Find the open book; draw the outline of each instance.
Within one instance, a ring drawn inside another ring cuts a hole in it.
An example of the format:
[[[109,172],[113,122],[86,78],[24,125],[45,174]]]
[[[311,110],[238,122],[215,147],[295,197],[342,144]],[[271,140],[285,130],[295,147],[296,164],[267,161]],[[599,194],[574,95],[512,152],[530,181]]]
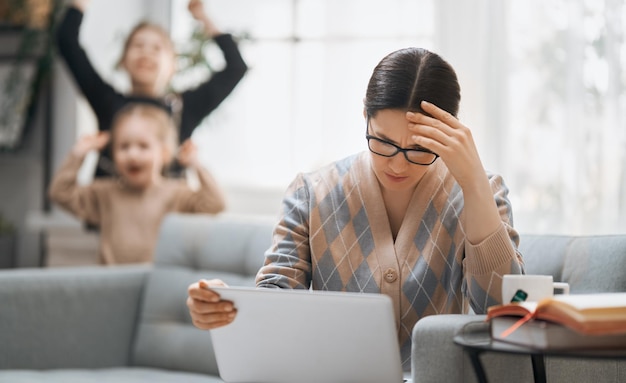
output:
[[[542,320],[534,319],[528,321],[519,326],[513,332],[507,331],[519,322],[519,317],[505,316],[495,317],[490,320],[490,331],[492,339],[543,350],[584,349],[595,349],[599,348],[606,349],[613,348],[626,349],[626,332],[619,334],[593,335],[582,334],[562,325],[552,322]]]
[[[503,340],[519,338],[521,334],[532,330],[541,332],[550,331],[561,331],[561,336],[566,336],[571,331],[574,335],[595,336],[626,335],[626,293],[600,293],[596,294],[581,294],[559,295],[536,302],[517,302],[489,307],[487,317],[492,323],[492,336],[497,339]],[[494,318],[506,317],[510,319],[496,319],[498,330],[494,329]],[[564,326],[568,331],[549,329]],[[539,325],[541,321],[549,322],[544,325]],[[504,324],[508,324],[508,328],[503,329]],[[600,338],[593,341],[599,342]]]

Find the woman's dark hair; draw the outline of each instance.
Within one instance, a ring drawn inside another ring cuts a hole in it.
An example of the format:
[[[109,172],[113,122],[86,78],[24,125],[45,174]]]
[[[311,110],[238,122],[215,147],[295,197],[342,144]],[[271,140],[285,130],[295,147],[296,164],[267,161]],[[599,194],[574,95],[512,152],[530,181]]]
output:
[[[445,110],[451,114],[457,117],[460,100],[460,88],[456,74],[451,65],[438,55],[422,48],[405,48],[391,53],[382,59],[375,68],[368,84],[364,104],[366,112],[369,117],[374,117],[379,110],[386,109],[397,109],[424,113],[420,106],[421,101],[427,101]]]

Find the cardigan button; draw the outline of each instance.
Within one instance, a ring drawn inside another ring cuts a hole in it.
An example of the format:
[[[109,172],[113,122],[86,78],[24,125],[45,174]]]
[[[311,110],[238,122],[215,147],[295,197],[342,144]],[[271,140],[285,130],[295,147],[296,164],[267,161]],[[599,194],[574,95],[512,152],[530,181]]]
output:
[[[398,277],[398,274],[396,270],[392,268],[390,268],[385,271],[384,276],[385,280],[389,283],[392,283],[396,281]]]

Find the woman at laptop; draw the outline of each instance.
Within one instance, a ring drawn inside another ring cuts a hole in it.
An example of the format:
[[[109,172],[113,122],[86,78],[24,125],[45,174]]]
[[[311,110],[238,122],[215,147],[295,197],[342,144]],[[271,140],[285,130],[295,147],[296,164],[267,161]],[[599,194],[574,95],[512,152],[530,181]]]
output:
[[[512,225],[512,208],[503,178],[484,169],[469,128],[456,118],[460,101],[460,88],[454,69],[437,54],[416,47],[395,51],[383,58],[375,68],[369,82],[364,101],[364,151],[335,162],[315,172],[298,175],[286,191],[282,208],[283,214],[275,229],[272,247],[265,253],[265,265],[259,270],[256,280],[258,287],[383,293],[392,297],[399,327],[399,341],[404,368],[410,370],[411,330],[421,317],[437,314],[466,313],[471,308],[477,313],[485,313],[488,306],[501,303],[501,275],[523,273],[523,259],[517,248],[519,237]],[[220,280],[203,280],[189,286],[187,302],[194,325],[202,329],[211,329],[230,324],[237,312],[230,302],[222,301],[209,287],[224,285]]]

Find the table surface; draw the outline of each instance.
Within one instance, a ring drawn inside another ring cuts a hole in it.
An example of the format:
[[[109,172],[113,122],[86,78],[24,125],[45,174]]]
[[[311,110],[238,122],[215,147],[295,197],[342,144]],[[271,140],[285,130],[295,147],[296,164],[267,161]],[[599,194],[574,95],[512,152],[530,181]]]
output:
[[[489,328],[489,323],[484,321],[469,322],[455,335],[454,342],[466,348],[489,352],[496,352],[529,355],[537,355],[582,358],[615,359],[626,359],[626,344],[623,348],[599,349],[575,349],[567,350],[559,349],[555,350],[547,349],[536,349],[495,340],[491,339]]]

